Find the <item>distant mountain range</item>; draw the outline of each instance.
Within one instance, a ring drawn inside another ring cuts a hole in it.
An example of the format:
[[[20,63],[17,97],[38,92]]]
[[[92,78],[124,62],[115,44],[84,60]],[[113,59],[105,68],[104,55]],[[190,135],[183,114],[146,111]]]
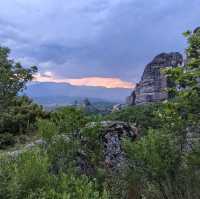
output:
[[[26,90],[23,92],[30,97],[38,103],[42,105],[47,106],[65,105],[72,104],[77,100],[77,101],[81,101],[85,98],[89,98],[91,100],[89,101],[98,102],[98,101],[107,102],[121,103],[125,102],[126,97],[130,95],[132,89],[116,88],[95,87],[89,86],[74,86],[70,84],[65,83],[61,83],[41,82],[43,83],[36,82],[32,82],[32,83],[28,85]]]

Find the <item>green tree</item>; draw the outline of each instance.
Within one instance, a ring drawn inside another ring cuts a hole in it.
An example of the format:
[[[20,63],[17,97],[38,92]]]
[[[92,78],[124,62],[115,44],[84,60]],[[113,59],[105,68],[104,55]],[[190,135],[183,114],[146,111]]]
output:
[[[184,34],[186,37],[189,45],[187,49],[186,50],[187,59],[186,63],[184,67],[180,67],[167,69],[167,71],[166,72],[170,81],[174,82],[174,86],[168,91],[176,96],[177,100],[176,104],[177,108],[178,109],[182,112],[181,117],[184,119],[190,119],[191,122],[191,118],[188,117],[194,117],[192,120],[195,119],[195,121],[199,120],[199,114],[200,110],[199,106],[200,98],[200,85],[199,87],[200,81],[200,29],[198,29],[194,32],[188,31]]]
[[[34,66],[29,68],[25,68],[19,63],[14,61],[9,58],[10,52],[9,48],[0,47],[0,148],[5,148],[5,146],[10,144],[14,144],[15,141],[11,138],[12,135],[16,135],[29,132],[33,130],[34,124],[38,116],[42,116],[43,112],[41,107],[34,103],[27,97],[18,95],[24,90],[27,82],[33,80],[33,74],[37,71],[37,67]]]
[[[10,51],[8,48],[0,47],[0,111],[4,110],[7,106],[9,106],[12,101],[16,96],[19,92],[23,90],[25,86],[28,81],[32,80],[33,76],[33,73],[37,72],[37,67],[34,66],[30,68],[23,68],[21,64],[17,62],[17,63],[10,59],[9,56]]]

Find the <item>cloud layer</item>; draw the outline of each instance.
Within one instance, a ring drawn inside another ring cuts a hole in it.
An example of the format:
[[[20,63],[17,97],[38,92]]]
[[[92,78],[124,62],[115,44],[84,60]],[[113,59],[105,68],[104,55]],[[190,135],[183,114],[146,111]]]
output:
[[[200,0],[184,1],[186,0],[169,0],[165,1],[157,0],[70,0],[61,0],[57,1],[53,0],[7,0],[0,3],[0,45],[11,47],[13,57],[28,66],[33,64],[38,65],[41,74],[50,71],[59,79],[80,79],[83,83],[83,78],[90,77],[113,78],[118,81],[127,82],[137,82],[146,64],[157,54],[164,51],[183,51],[185,47],[185,41],[181,34],[186,30],[194,28],[200,24]]]
[[[89,77],[73,79],[67,78],[56,78],[51,72],[47,72],[43,74],[41,74],[39,73],[34,76],[34,81],[39,82],[45,82],[64,83],[68,83],[75,86],[93,86],[97,87],[114,88],[119,88],[134,89],[135,86],[136,85],[130,82],[123,81],[117,78],[113,78],[95,77]]]

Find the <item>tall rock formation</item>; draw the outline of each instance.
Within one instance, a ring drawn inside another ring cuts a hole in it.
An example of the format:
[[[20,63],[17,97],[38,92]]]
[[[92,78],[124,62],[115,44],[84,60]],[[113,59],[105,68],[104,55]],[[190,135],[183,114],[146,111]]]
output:
[[[85,98],[82,103],[81,106],[84,110],[86,113],[99,113],[100,111],[94,106],[93,105],[89,100],[88,98]]]
[[[167,80],[165,75],[161,73],[161,69],[167,67],[174,67],[181,66],[183,63],[183,57],[180,53],[176,52],[171,52],[173,53],[162,53],[158,55],[154,58],[152,62],[151,62],[146,66],[142,76],[141,80],[136,86],[135,90],[131,95],[131,96],[127,98],[128,102],[130,105],[139,104],[143,104],[151,102],[159,102],[164,100],[168,98],[168,93],[166,92],[167,84]]]

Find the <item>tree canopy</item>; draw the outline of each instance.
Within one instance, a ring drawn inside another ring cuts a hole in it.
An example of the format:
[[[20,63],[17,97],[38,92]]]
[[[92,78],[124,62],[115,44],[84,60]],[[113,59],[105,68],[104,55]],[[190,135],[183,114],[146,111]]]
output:
[[[24,89],[27,82],[33,79],[33,73],[37,72],[37,67],[33,66],[29,68],[24,68],[19,62],[15,63],[12,59],[9,58],[10,50],[10,49],[4,47],[0,47],[0,110],[2,110],[8,106],[11,102],[17,95],[18,93]]]

